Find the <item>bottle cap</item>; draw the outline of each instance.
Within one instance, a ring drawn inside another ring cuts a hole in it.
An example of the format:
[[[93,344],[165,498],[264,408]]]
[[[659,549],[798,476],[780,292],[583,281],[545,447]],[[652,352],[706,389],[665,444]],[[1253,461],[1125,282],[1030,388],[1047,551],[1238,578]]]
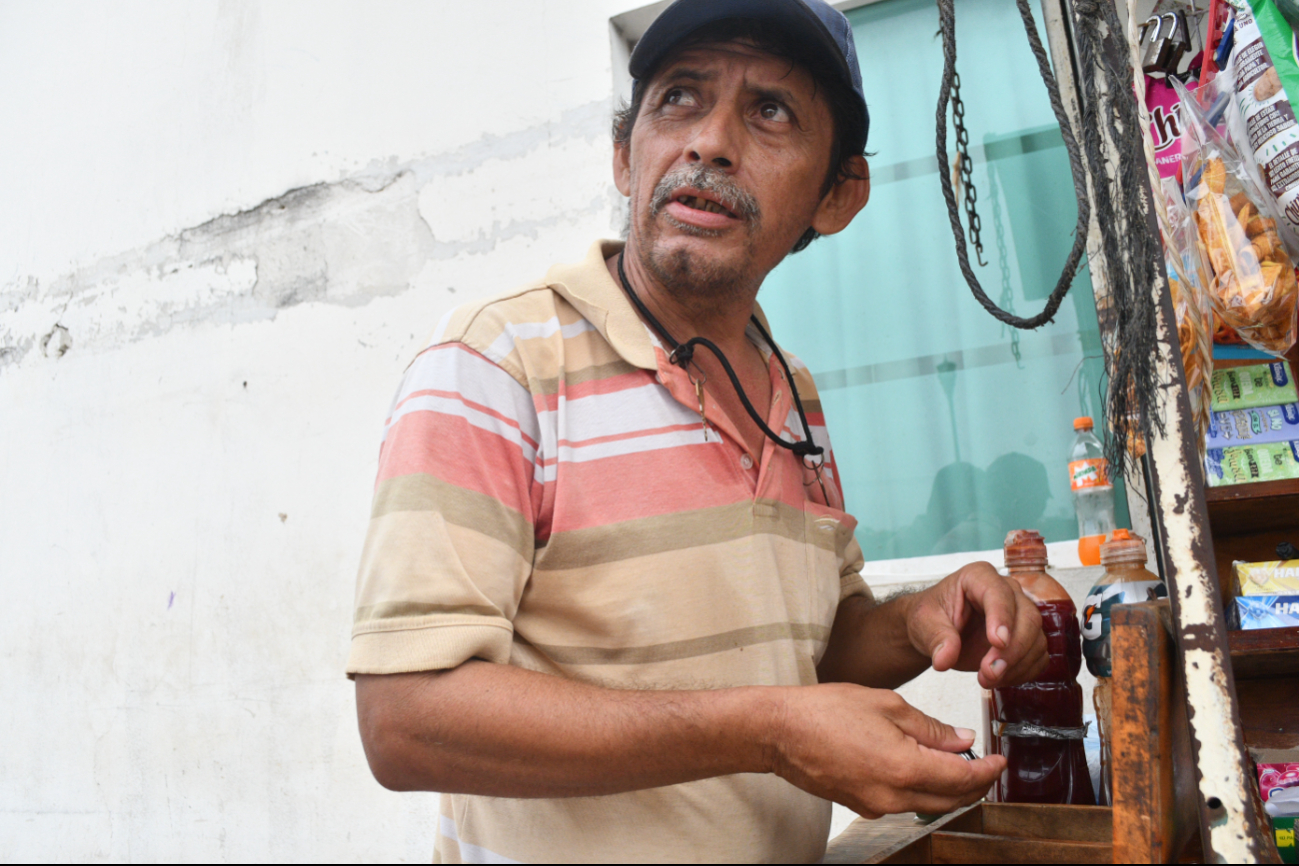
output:
[[[1091,417],[1085,416],[1074,418],[1073,426],[1076,431],[1093,429],[1093,421]]]
[[[1139,536],[1132,534],[1128,529],[1120,528],[1114,531],[1107,540],[1100,545],[1100,557],[1102,565],[1106,565],[1122,563],[1145,563],[1147,559],[1147,554],[1144,540]]]
[[[1032,530],[1012,530],[1006,537],[1004,544],[1005,565],[1009,569],[1045,569],[1048,563],[1045,542],[1040,533]]]

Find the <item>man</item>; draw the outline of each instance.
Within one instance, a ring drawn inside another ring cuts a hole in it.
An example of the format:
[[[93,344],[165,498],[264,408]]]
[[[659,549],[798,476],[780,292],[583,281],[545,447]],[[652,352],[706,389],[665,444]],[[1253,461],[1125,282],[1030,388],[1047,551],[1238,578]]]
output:
[[[890,691],[927,668],[977,670],[985,688],[1030,680],[1046,663],[1037,608],[987,563],[970,565],[928,590],[877,605],[859,574],[862,560],[842,498],[810,374],[771,343],[755,298],[765,275],[795,247],[845,228],[869,197],[864,149],[868,119],[848,21],[821,0],[679,0],[656,20],[633,53],[634,98],[615,128],[614,180],[631,202],[627,245],[602,241],[581,264],[554,267],[543,282],[452,312],[408,370],[389,418],[359,585],[349,674],[355,676],[362,737],[372,771],[389,789],[442,791],[437,857],[442,861],[817,860],[826,846],[832,799],[868,816],[901,811],[943,812],[978,800],[1004,766],[1003,758],[962,759],[974,736],[925,716]]]

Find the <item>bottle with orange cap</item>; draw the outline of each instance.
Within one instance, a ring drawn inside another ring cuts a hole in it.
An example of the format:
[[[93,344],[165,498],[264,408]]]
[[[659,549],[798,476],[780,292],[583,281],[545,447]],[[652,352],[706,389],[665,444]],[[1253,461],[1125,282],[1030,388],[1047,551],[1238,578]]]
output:
[[[1098,793],[1108,804],[1111,787],[1110,772],[1110,703],[1112,664],[1110,640],[1110,612],[1113,605],[1141,602],[1167,597],[1167,588],[1160,578],[1146,568],[1147,550],[1143,539],[1127,529],[1115,529],[1109,539],[1100,545],[1100,559],[1106,570],[1087,595],[1082,615],[1083,655],[1089,671],[1098,679],[1093,694],[1101,740],[1101,789]]]
[[[1109,474],[1108,464],[1100,441],[1093,432],[1093,420],[1085,416],[1074,419],[1074,426],[1077,436],[1070,451],[1069,470],[1071,487],[1079,528],[1079,555],[1082,565],[1100,565],[1099,551],[1100,543],[1116,528],[1114,490]]]

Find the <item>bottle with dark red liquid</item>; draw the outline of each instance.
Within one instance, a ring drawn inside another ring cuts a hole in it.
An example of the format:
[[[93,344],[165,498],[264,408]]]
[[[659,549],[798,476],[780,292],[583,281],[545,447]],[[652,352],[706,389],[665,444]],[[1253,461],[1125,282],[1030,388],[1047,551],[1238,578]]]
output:
[[[1048,666],[1036,680],[1016,687],[993,689],[989,710],[988,752],[1005,755],[1008,766],[994,788],[992,799],[1004,802],[1095,805],[1095,799],[1082,740],[1026,735],[1014,726],[1025,724],[1071,732],[1082,730],[1083,694],[1077,679],[1082,663],[1081,636],[1075,606],[1062,586],[1045,572],[1047,557],[1044,540],[1036,531],[1014,530],[1006,537],[1004,549],[1007,570],[1036,604],[1042,616],[1049,657]]]

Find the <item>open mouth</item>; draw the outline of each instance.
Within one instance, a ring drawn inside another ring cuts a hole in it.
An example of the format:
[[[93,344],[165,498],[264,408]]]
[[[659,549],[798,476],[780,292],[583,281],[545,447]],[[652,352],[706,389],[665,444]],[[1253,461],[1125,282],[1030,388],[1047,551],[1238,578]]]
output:
[[[739,219],[735,214],[714,201],[702,197],[686,194],[677,197],[675,201],[687,207],[705,212],[723,215],[735,219]]]

